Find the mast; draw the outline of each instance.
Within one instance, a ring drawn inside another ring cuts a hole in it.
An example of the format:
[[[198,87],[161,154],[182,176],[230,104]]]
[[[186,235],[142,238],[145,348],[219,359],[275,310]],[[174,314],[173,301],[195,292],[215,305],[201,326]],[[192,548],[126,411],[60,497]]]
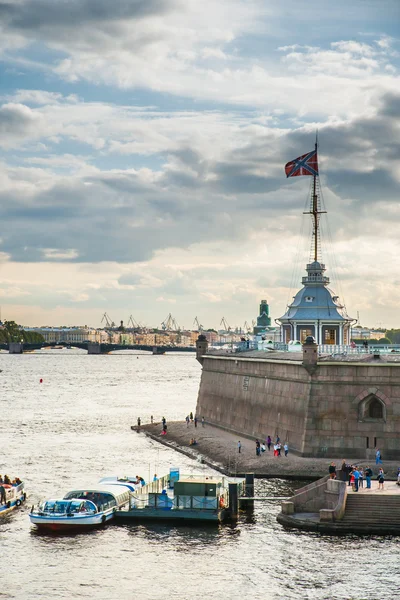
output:
[[[314,250],[314,262],[318,262],[318,245],[319,223],[319,215],[327,212],[319,210],[318,200],[317,179],[318,175],[317,174],[313,176],[312,197],[312,202],[310,211],[303,214],[308,214],[312,215],[313,223]],[[317,154],[318,144],[318,138],[316,134],[315,151]]]
[[[318,199],[316,191],[316,174],[313,177],[313,197],[312,212],[314,220],[314,263],[318,260],[318,204]],[[316,138],[315,147],[315,151],[317,152],[318,143]]]

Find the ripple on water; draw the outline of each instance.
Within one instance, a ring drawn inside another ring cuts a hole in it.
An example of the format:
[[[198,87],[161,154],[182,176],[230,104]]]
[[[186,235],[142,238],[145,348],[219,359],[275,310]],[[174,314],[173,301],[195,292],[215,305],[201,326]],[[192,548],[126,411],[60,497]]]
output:
[[[139,361],[134,355],[97,357],[71,351],[18,356],[0,355],[0,377],[2,417],[2,453],[0,471],[23,475],[27,482],[29,498],[26,508],[0,521],[1,558],[0,577],[6,588],[0,591],[0,596],[19,600],[48,599],[153,599],[159,597],[196,600],[207,598],[297,600],[302,598],[335,600],[356,599],[393,600],[397,592],[395,576],[399,559],[398,539],[382,538],[332,537],[284,530],[275,520],[280,506],[275,502],[255,502],[254,515],[243,514],[237,525],[201,528],[158,525],[116,525],[79,535],[41,535],[29,526],[28,506],[42,498],[52,496],[86,483],[95,483],[100,476],[113,474],[150,475],[167,471],[170,466],[179,466],[186,472],[198,472],[198,464],[131,431],[130,426],[140,415],[145,423],[152,413],[155,418],[182,419],[195,407],[201,368],[192,355],[141,356]],[[256,480],[256,492],[286,497],[303,482]]]

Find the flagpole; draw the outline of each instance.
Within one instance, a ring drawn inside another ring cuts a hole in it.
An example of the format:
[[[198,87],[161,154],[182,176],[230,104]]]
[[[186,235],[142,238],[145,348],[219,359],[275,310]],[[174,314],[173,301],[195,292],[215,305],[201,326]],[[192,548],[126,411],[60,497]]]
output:
[[[313,209],[312,211],[314,219],[314,261],[317,262],[318,258],[318,200],[316,190],[316,174],[313,177]],[[317,153],[318,141],[316,136],[315,149]]]

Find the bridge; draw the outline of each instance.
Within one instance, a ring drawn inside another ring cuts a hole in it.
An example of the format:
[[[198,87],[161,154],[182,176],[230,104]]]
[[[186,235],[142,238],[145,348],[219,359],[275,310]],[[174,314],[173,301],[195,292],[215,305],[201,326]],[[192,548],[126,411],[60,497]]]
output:
[[[161,355],[167,352],[196,352],[196,347],[176,346],[158,346],[138,344],[129,345],[125,344],[96,343],[90,342],[64,342],[50,343],[46,342],[40,343],[29,343],[11,342],[7,344],[0,344],[0,349],[9,351],[9,353],[16,354],[49,348],[59,347],[72,348],[78,348],[83,350],[87,350],[88,354],[108,354],[115,351],[124,350],[137,350],[150,352],[154,355]]]

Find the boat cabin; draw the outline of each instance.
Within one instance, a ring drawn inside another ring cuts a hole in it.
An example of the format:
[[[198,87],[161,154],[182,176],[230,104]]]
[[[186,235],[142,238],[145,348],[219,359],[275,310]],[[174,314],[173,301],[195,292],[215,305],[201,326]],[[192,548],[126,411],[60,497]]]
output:
[[[92,502],[87,500],[77,499],[68,500],[64,499],[46,500],[40,508],[41,512],[45,513],[66,514],[79,513],[94,514],[98,511],[96,505]]]
[[[129,503],[130,494],[130,490],[127,486],[119,485],[100,485],[96,488],[92,489],[83,489],[70,491],[64,496],[64,500],[80,499],[92,502],[96,506],[98,511],[105,511],[112,508],[118,508]]]

